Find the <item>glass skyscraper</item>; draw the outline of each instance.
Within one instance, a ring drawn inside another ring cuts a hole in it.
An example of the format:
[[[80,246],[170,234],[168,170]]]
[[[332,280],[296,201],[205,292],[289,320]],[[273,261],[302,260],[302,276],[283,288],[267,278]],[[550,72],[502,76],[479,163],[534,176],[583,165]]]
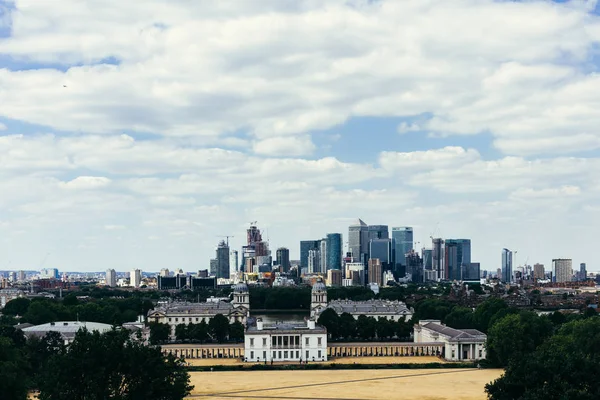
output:
[[[310,250],[320,250],[320,244],[321,240],[307,240],[300,242],[300,264],[301,268],[308,268],[308,255]]]
[[[463,280],[468,276],[468,272],[471,262],[471,243],[470,239],[447,239],[445,242],[445,260],[446,280]]]
[[[406,262],[405,255],[409,253],[413,248],[413,227],[392,227],[392,237],[395,242],[395,258],[394,262],[401,265],[406,266]]]
[[[342,234],[338,233],[331,233],[326,235],[326,239],[327,255],[326,253],[327,261],[327,271],[333,269],[342,269]]]
[[[348,249],[352,254],[354,262],[360,262],[364,264],[366,263],[366,257],[368,253],[368,248],[369,236],[368,227],[366,223],[359,218],[354,224],[349,226],[348,245]]]
[[[502,279],[503,282],[508,283],[512,282],[512,252],[508,249],[504,248],[502,251],[502,265],[501,269]]]

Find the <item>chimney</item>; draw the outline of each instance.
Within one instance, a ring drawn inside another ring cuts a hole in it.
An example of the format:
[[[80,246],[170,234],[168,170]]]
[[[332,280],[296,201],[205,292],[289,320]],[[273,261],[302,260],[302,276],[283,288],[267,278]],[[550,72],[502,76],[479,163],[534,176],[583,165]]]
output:
[[[257,318],[257,322],[256,320],[257,326],[257,330],[263,330],[263,323],[262,318]]]
[[[314,330],[316,328],[315,321],[314,319],[310,319],[309,321],[308,319],[308,328],[312,330]]]

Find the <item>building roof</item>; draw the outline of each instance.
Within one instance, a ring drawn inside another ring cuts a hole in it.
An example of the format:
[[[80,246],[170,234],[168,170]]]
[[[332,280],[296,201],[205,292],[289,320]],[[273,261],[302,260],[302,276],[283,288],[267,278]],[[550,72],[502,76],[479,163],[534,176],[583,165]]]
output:
[[[160,314],[171,316],[181,316],[204,315],[211,315],[222,314],[226,315],[232,313],[236,308],[232,303],[223,301],[218,301],[216,302],[205,302],[201,303],[181,302],[177,302],[161,305],[152,310],[148,314],[148,316],[152,316]]]
[[[420,321],[419,325],[423,328],[430,330],[448,338],[450,342],[451,341],[484,341],[488,338],[485,334],[475,329],[455,329],[447,326],[436,320],[429,320],[431,321],[423,320],[425,321]]]
[[[113,328],[112,325],[101,323],[77,321],[61,321],[57,322],[53,322],[24,328],[21,330],[28,336],[43,336],[47,333],[52,331],[55,332],[59,332],[63,337],[70,338],[74,337],[75,335],[80,329],[85,328],[89,331],[97,331],[101,333],[107,332]]]
[[[352,314],[371,315],[390,314],[399,315],[412,315],[412,311],[407,307],[405,303],[398,301],[393,301],[377,299],[372,300],[362,301],[336,300],[329,302],[327,308],[330,308],[340,315],[345,312]]]
[[[367,224],[359,218],[351,225],[349,226],[367,226]]]
[[[299,325],[291,323],[278,323],[270,325],[264,325],[260,331],[256,326],[247,327],[246,334],[292,334],[307,333],[322,334],[327,332],[326,328],[316,324],[314,329],[310,329],[307,325]]]
[[[326,286],[323,282],[319,281],[320,282],[316,282],[312,287],[312,291],[325,291],[327,290]]]
[[[241,282],[235,285],[234,284],[233,291],[236,293],[248,293],[249,291],[247,284],[245,282]]]

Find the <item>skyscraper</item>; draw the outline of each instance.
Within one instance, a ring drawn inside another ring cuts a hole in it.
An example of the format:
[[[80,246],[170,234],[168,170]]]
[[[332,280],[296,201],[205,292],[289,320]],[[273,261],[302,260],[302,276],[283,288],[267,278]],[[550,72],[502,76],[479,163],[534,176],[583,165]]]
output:
[[[325,274],[327,270],[327,255],[328,251],[327,244],[327,240],[323,238],[320,242],[319,250],[320,252],[320,272]]]
[[[320,267],[321,267],[320,256],[320,250],[318,249],[312,249],[308,251],[307,263],[308,267],[308,273],[312,274],[321,272]]]
[[[412,282],[419,283],[423,282],[424,280],[423,260],[418,253],[412,250],[405,255],[406,265],[406,271],[405,275],[410,274]]]
[[[512,268],[513,270],[512,259],[512,252],[508,249],[504,248],[502,251],[502,263],[501,268],[502,278],[502,282],[509,283],[513,282],[513,273]]]
[[[382,266],[383,270],[392,270],[394,265],[394,243],[393,239],[385,238],[380,239],[371,239],[369,245],[369,249],[370,259],[379,259]]]
[[[289,248],[281,247],[277,249],[276,253],[276,257],[277,263],[280,267],[280,271],[285,273],[289,272],[290,268]]]
[[[229,255],[230,249],[228,245],[225,241],[221,240],[218,245],[216,249],[216,262],[217,260],[215,275],[217,278],[228,279],[230,278],[230,268]]]
[[[316,250],[320,249],[320,240],[306,240],[300,242],[300,268],[308,268],[308,256],[310,250]]]
[[[368,228],[368,238],[369,240],[376,239],[388,239],[389,237],[389,230],[387,225],[369,225]]]
[[[139,269],[135,269],[130,272],[130,286],[137,288],[140,287],[141,283],[141,270]]]
[[[338,233],[331,233],[326,235],[327,246],[327,263],[326,267],[328,271],[332,269],[342,269],[342,234]]]
[[[413,227],[392,227],[392,238],[395,242],[395,258],[394,263],[399,264],[406,265],[405,255],[409,253],[413,248]]]
[[[583,281],[587,280],[587,274],[586,263],[580,263],[580,267],[579,276],[580,280]]]
[[[544,280],[545,278],[545,269],[543,264],[537,263],[535,264],[534,265],[534,278],[536,281],[539,280]]]
[[[382,265],[379,259],[375,258],[371,258],[368,262],[368,283],[376,283],[380,286],[383,286],[383,274]]]
[[[572,259],[552,259],[552,278],[553,282],[561,283],[566,282],[571,282],[573,274],[572,265]]]
[[[106,286],[112,287],[116,287],[116,271],[113,269],[108,269],[106,272]]]
[[[240,268],[238,251],[236,250],[230,250],[229,258],[230,260],[230,273],[236,273],[239,269]]]
[[[445,259],[444,244],[444,240],[440,238],[432,238],[432,267],[435,272],[436,280],[439,281],[447,279],[445,273],[444,261]]]
[[[369,234],[368,227],[366,223],[359,218],[354,224],[349,226],[348,243],[348,249],[352,254],[354,262],[359,262],[366,263],[366,260],[368,252],[368,246]]]
[[[471,262],[471,243],[470,239],[447,239],[445,242],[445,258],[444,262],[446,279],[451,280],[462,280],[466,278],[467,272]]]

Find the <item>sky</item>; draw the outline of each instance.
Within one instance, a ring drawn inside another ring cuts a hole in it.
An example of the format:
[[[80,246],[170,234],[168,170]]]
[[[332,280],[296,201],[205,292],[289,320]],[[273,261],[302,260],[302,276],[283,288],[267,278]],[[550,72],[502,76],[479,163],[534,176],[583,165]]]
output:
[[[55,268],[66,271],[182,269],[188,271],[207,269],[221,235],[232,235],[230,246],[241,249],[249,223],[256,220],[272,248],[289,247],[293,259],[299,258],[299,240],[320,239],[328,233],[341,232],[347,241],[348,226],[359,217],[369,224],[414,227],[416,247],[430,246],[430,236],[472,239],[472,259],[493,272],[500,267],[502,247],[517,251],[515,264],[544,263],[548,269],[553,258],[572,258],[574,267],[586,261],[589,271],[600,271],[600,252],[595,250],[600,223],[600,21],[597,1],[387,0],[258,0],[254,1],[102,0],[0,0],[0,270]]]

